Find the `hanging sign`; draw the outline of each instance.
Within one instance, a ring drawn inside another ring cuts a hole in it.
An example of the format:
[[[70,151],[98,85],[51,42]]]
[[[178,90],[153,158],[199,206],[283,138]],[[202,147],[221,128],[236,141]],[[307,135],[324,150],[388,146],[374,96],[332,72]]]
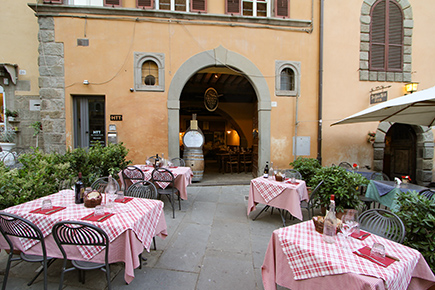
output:
[[[216,110],[218,106],[218,95],[217,91],[213,88],[208,88],[205,93],[204,96],[204,103],[207,110],[211,112]]]
[[[387,101],[387,91],[383,91],[385,92],[374,93],[370,94],[370,104],[380,103],[383,102]]]

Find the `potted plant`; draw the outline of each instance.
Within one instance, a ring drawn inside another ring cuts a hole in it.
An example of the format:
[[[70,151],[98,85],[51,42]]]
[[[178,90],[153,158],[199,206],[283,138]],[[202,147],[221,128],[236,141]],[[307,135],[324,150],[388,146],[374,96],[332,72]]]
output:
[[[42,130],[42,123],[39,121],[37,121],[33,123],[29,126],[34,129],[34,131],[33,136],[36,137],[36,148],[38,148],[38,137],[40,133]]]
[[[12,111],[8,109],[6,109],[5,114],[8,119],[8,121],[15,121],[15,118],[18,117],[18,112],[16,111]]]
[[[361,185],[366,185],[370,182],[366,178],[357,173],[350,172],[343,168],[335,165],[328,167],[323,167],[317,170],[311,181],[315,184],[318,184],[323,179],[323,183],[318,190],[318,201],[321,206],[326,208],[329,204],[331,195],[334,194],[335,196],[336,210],[337,214],[342,213],[347,209],[358,209],[362,203],[359,197],[360,192],[359,191]]]
[[[2,129],[4,130],[0,132],[0,147],[5,151],[9,151],[16,145],[14,142],[16,137],[16,133],[14,130],[10,129]]]
[[[289,164],[290,165],[301,174],[303,179],[306,183],[308,187],[314,187],[318,184],[317,183],[313,183],[311,180],[317,170],[321,168],[321,166],[318,160],[314,158],[312,158],[298,157],[297,159]]]

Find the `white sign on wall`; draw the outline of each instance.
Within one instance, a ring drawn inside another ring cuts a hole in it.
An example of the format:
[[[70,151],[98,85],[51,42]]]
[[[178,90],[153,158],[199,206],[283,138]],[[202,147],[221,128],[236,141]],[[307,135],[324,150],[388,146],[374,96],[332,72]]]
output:
[[[296,141],[294,136],[293,138],[293,155],[300,156],[304,156],[302,155],[309,156],[310,154],[310,137],[308,136],[297,136]],[[296,151],[295,149],[296,147]]]

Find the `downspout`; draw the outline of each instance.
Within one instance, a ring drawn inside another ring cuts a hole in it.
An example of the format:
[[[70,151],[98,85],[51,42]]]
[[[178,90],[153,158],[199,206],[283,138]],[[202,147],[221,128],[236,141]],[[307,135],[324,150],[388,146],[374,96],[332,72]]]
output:
[[[319,76],[318,99],[318,138],[317,158],[321,165],[322,163],[322,118],[323,96],[323,37],[324,37],[323,33],[324,11],[324,0],[320,0],[320,17],[319,26],[320,24],[319,33]]]

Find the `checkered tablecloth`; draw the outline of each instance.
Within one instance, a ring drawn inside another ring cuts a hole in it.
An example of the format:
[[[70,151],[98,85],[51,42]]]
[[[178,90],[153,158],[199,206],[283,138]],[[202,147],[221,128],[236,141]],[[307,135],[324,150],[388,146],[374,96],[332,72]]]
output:
[[[274,177],[268,178],[259,177],[252,180],[251,181],[253,185],[260,194],[265,201],[268,202],[270,201],[279,195],[287,188],[295,188],[299,185],[301,185],[305,181],[298,180],[299,184],[298,185],[294,185],[286,182],[281,182],[275,181]],[[302,201],[302,197],[300,196],[300,197]]]
[[[380,278],[384,281],[386,289],[395,290],[406,289],[411,279],[411,275],[421,255],[418,251],[372,234],[363,241],[349,237],[347,241],[341,236],[337,237],[336,243],[332,244],[325,243],[322,239],[322,235],[315,231],[314,223],[311,220],[277,230],[280,243],[283,251],[287,258],[289,265],[293,271],[295,280],[298,280],[322,276],[346,273],[353,273],[366,275]],[[371,247],[375,241],[381,243],[385,246],[386,253],[401,259],[385,268],[374,263],[367,259],[358,256],[352,252],[365,246]]]
[[[163,209],[163,202],[157,200],[153,200],[138,198],[134,198],[129,203],[115,203],[114,208],[115,215],[107,219],[103,222],[97,222],[85,221],[96,225],[104,230],[108,235],[110,242],[127,230],[131,229],[136,235],[146,249],[149,250],[152,239],[155,235],[155,230]],[[94,208],[87,208],[82,204],[74,204],[74,192],[68,189],[65,194],[61,193],[57,193],[43,198],[38,199],[5,209],[5,211],[21,216],[29,220],[39,227],[45,237],[51,234],[52,227],[57,222],[64,220],[74,220],[81,221],[82,218],[94,212]],[[43,199],[51,199],[53,206],[64,206],[67,208],[50,215],[30,213],[30,211],[41,207]],[[100,249],[93,247],[78,247],[81,253],[85,259],[90,259],[99,253]],[[38,242],[26,239],[21,239],[23,249],[28,249]]]

